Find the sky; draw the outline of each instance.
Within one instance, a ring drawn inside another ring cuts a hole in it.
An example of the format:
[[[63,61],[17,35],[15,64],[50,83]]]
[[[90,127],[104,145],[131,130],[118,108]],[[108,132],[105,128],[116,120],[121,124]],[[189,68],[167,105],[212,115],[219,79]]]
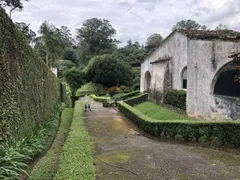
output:
[[[30,28],[36,32],[37,32],[42,22],[46,20],[58,27],[63,25],[69,27],[73,35],[76,35],[76,28],[81,28],[82,23],[87,19],[96,17],[109,20],[111,24],[117,31],[116,38],[121,41],[123,46],[130,39],[133,41],[137,41],[141,44],[146,42],[147,37],[154,33],[159,33],[165,38],[171,33],[173,25],[175,25],[178,21],[190,19],[195,21],[202,25],[206,25],[208,28],[213,29],[221,23],[228,26],[229,29],[240,31],[240,0],[67,0],[30,0],[30,2],[25,2],[23,11],[14,11],[12,15],[13,22],[24,22],[28,24],[30,23]]]

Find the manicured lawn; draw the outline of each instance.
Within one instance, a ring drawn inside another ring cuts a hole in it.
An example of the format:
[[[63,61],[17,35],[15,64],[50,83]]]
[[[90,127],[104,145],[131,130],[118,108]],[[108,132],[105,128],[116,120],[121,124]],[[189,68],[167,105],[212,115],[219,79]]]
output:
[[[140,104],[139,104],[134,107],[146,115],[154,119],[161,120],[190,120],[192,119],[186,116],[172,111],[166,108],[160,106],[160,105],[149,102],[145,102]]]
[[[63,146],[67,136],[69,130],[71,125],[73,114],[73,109],[71,108],[66,108],[62,113],[61,122],[60,126],[52,146],[47,153],[35,166],[30,175],[30,179],[37,180],[46,180],[53,179],[56,173],[58,168],[59,158],[62,152],[62,146]]]
[[[90,141],[89,136],[82,118],[82,112],[83,114],[82,105],[80,102],[76,102],[72,123],[68,138],[67,139],[64,145],[63,149],[63,153],[61,156],[59,167],[58,171],[54,179],[61,180],[94,180],[95,176],[93,168],[93,162],[90,144]]]

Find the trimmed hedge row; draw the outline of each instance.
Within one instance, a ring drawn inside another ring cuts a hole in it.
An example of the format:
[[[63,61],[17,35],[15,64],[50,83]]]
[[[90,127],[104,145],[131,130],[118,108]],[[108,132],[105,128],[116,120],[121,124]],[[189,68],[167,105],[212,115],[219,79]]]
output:
[[[141,95],[128,99],[123,102],[125,102],[130,105],[133,106],[141,103],[144,102],[148,99],[148,94],[141,94]]]
[[[60,159],[59,169],[54,179],[61,180],[71,179],[72,180],[94,180],[95,176],[93,168],[93,162],[89,136],[82,118],[83,111],[82,107],[82,103],[78,102],[76,102],[72,123],[68,138],[67,138],[63,148],[63,153]]]
[[[200,139],[206,141],[212,141],[222,145],[230,145],[240,147],[240,121],[233,122],[221,121],[187,121],[189,120],[162,121],[156,120],[145,115],[141,112],[134,108],[124,102],[117,104],[119,110],[134,123],[146,132],[152,135],[157,136],[163,136],[175,139],[176,137],[181,138],[187,141],[195,140],[197,141]]]
[[[107,98],[108,97],[99,97],[93,94],[92,94],[88,96],[94,100],[94,101],[101,102],[105,101]]]
[[[164,97],[164,103],[181,109],[186,110],[186,91],[182,90],[169,90]]]

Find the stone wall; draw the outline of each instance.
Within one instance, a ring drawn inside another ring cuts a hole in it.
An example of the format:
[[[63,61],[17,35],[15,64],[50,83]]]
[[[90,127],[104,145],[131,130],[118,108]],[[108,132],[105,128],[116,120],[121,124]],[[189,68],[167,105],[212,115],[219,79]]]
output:
[[[216,75],[219,70],[226,64],[232,60],[228,56],[232,54],[232,52],[240,52],[240,42],[235,42],[219,40],[189,40],[188,49],[188,82],[187,105],[187,112],[190,116],[194,116],[199,118],[220,119],[240,119],[239,111],[240,113],[239,98],[220,96],[213,95],[213,91],[215,83],[214,83],[218,77]]]
[[[7,15],[4,10],[0,7],[0,141],[2,141],[16,138],[19,139],[30,134],[38,128],[50,115],[54,107],[60,101],[60,84],[57,78],[41,60],[36,57],[32,49],[22,33],[18,31],[11,19]]]

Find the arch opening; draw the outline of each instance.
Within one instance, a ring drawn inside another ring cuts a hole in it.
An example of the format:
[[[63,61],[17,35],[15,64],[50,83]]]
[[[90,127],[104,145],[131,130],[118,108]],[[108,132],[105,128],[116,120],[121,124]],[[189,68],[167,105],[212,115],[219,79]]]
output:
[[[182,85],[182,89],[187,89],[187,66],[183,68],[181,75]]]
[[[231,61],[231,62],[224,65],[217,73],[214,79],[215,79],[215,82],[213,92],[214,95],[220,95],[234,97],[240,97],[240,61]]]
[[[148,92],[149,92],[150,87],[151,83],[151,75],[149,71],[148,70],[145,74],[145,91]]]

